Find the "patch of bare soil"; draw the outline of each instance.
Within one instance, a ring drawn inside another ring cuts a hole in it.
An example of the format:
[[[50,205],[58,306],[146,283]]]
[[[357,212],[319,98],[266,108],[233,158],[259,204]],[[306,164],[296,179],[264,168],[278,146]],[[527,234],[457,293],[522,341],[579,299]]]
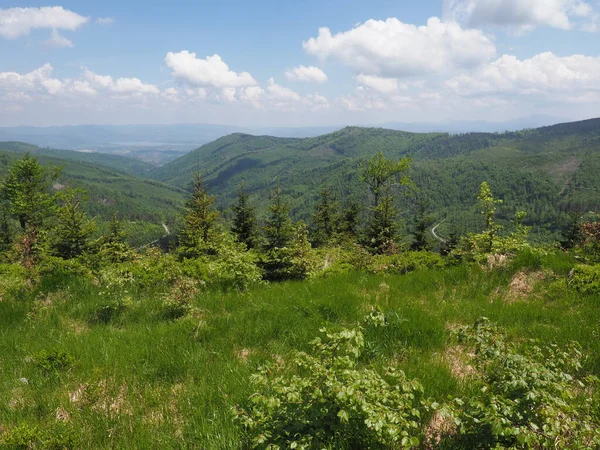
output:
[[[469,354],[463,346],[453,346],[447,348],[443,356],[444,361],[450,369],[452,375],[459,379],[465,379],[473,376],[477,373],[474,367],[469,363],[474,356],[473,354]]]
[[[532,293],[537,282],[545,279],[546,275],[542,272],[529,272],[529,273],[521,271],[514,276],[510,283],[508,292],[505,300],[510,303],[524,298]]]

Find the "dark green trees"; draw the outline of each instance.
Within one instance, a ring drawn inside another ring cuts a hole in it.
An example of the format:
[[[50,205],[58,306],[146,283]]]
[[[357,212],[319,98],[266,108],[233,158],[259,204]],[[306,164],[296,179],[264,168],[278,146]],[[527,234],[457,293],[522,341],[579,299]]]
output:
[[[331,243],[338,231],[339,217],[338,204],[330,193],[329,189],[325,188],[320,193],[320,200],[312,217],[313,222],[312,233],[312,243],[317,247],[323,246]]]
[[[18,221],[23,231],[29,226],[40,227],[45,219],[53,213],[54,200],[51,194],[51,185],[57,174],[50,169],[39,164],[36,159],[27,154],[22,158],[16,161],[9,170],[8,174],[1,187],[2,197],[6,200],[9,213]]]
[[[56,194],[59,204],[56,215],[57,223],[54,232],[54,237],[53,248],[56,255],[66,259],[70,259],[79,256],[89,249],[89,241],[96,228],[94,222],[89,220],[86,214],[81,207],[83,192],[79,190],[64,190]]]
[[[238,190],[238,203],[232,207],[234,214],[232,229],[237,241],[245,244],[248,249],[254,248],[256,244],[256,222],[255,209],[249,205],[249,197],[243,185]]]
[[[195,177],[192,184],[192,195],[186,205],[186,215],[184,221],[184,227],[181,238],[181,243],[184,255],[191,256],[197,255],[201,253],[214,252],[214,248],[211,249],[211,236],[215,230],[219,214],[213,207],[215,197],[208,194],[204,185],[202,177],[199,173],[195,173]]]
[[[382,152],[378,152],[375,156],[361,166],[360,179],[368,185],[373,198],[370,221],[367,226],[365,244],[377,253],[384,253],[394,246],[397,235],[397,225],[396,221],[398,213],[394,203],[394,186],[398,184],[406,185],[411,183],[407,176],[399,180],[399,175],[408,170],[411,163],[410,158],[404,158],[397,162],[386,159]]]
[[[292,239],[294,230],[289,214],[289,205],[284,201],[279,184],[272,192],[272,202],[269,208],[269,214],[264,231],[266,242],[265,250],[270,250],[279,248],[283,248],[289,245]]]

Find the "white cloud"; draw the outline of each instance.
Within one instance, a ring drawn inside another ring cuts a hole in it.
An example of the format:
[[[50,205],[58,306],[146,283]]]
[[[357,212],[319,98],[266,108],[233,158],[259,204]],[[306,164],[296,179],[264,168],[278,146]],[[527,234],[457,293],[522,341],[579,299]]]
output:
[[[67,10],[60,6],[47,7],[15,8],[0,9],[0,36],[10,39],[15,39],[21,36],[28,35],[32,29],[41,29],[66,30],[73,31],[88,22],[89,18],[80,15],[72,11]]]
[[[70,40],[60,34],[57,30],[53,30],[52,33],[51,38],[43,42],[43,45],[50,47],[57,48],[72,48],[74,44]]]
[[[320,84],[327,82],[328,78],[324,71],[314,66],[308,66],[301,65],[285,72],[285,76],[289,81],[310,82]]]
[[[205,60],[197,58],[195,53],[184,51],[176,53],[170,52],[166,55],[165,60],[166,65],[171,69],[175,78],[193,85],[200,86],[210,86],[218,88],[237,87],[249,86],[257,84],[256,80],[247,72],[236,73],[230,70],[228,66],[219,55],[207,56]]]
[[[310,39],[302,44],[305,51],[322,59],[333,58],[360,73],[385,77],[400,77],[427,74],[455,68],[470,68],[482,64],[495,56],[495,45],[479,30],[466,30],[455,22],[444,22],[434,17],[428,20],[427,25],[418,27],[414,25],[404,23],[395,18],[391,18],[384,21],[370,20],[348,31],[332,35],[330,28],[320,28],[318,37]]]
[[[269,78],[267,87],[266,91],[270,98],[276,101],[299,101],[301,98],[299,94],[294,91],[290,89],[280,85],[275,82],[274,78]]]
[[[518,31],[528,31],[540,26],[547,26],[559,29],[568,30],[575,27],[584,29],[588,31],[596,31],[598,24],[598,14],[594,9],[590,2],[582,0],[445,0],[444,4],[445,14],[451,18],[465,24],[470,27],[478,27],[489,25],[504,27]]]
[[[369,75],[362,74],[355,77],[356,80],[359,84],[384,94],[387,94],[395,92],[398,90],[398,84],[397,79],[393,78],[385,78]]]
[[[445,84],[451,91],[461,96],[469,97],[480,96],[510,95],[529,96],[534,95],[547,97],[553,100],[567,100],[581,94],[588,93],[600,93],[600,57],[592,57],[580,55],[575,55],[567,57],[560,57],[546,51],[529,59],[521,60],[511,55],[505,55],[470,75],[463,75],[450,80]]]
[[[22,74],[14,72],[0,72],[0,99],[15,101],[44,101],[54,98],[77,98],[92,97],[100,93],[107,99],[111,98],[126,99],[138,99],[147,96],[154,96],[160,93],[159,89],[151,84],[144,83],[137,78],[119,78],[115,80],[110,76],[102,76],[85,69],[79,79],[66,78],[58,79],[52,77],[53,68],[49,63],[28,73]]]
[[[98,24],[103,25],[111,25],[115,23],[115,19],[111,17],[100,17],[102,18],[98,18],[94,21]]]

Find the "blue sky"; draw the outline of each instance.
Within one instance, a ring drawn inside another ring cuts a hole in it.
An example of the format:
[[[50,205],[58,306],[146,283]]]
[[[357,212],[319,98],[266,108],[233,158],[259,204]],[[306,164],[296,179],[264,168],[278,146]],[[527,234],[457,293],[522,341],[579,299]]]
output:
[[[374,1],[340,0],[292,2],[279,0],[232,1],[144,2],[131,1],[65,2],[55,5],[0,1],[0,126],[99,123],[217,123],[246,125],[285,126],[426,121],[441,122],[479,119],[496,121],[541,114],[576,119],[600,115],[600,0],[482,0]]]

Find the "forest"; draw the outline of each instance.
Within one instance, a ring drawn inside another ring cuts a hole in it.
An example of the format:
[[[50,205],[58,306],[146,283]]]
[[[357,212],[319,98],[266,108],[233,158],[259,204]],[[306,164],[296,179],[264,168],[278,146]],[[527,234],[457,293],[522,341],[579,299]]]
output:
[[[235,134],[220,139],[159,168],[119,156],[60,151],[13,143],[0,143],[0,375],[0,446],[4,448],[75,448],[444,449],[600,449],[600,183],[600,121],[594,120],[511,133],[423,134],[353,127],[315,138],[295,139]]]

